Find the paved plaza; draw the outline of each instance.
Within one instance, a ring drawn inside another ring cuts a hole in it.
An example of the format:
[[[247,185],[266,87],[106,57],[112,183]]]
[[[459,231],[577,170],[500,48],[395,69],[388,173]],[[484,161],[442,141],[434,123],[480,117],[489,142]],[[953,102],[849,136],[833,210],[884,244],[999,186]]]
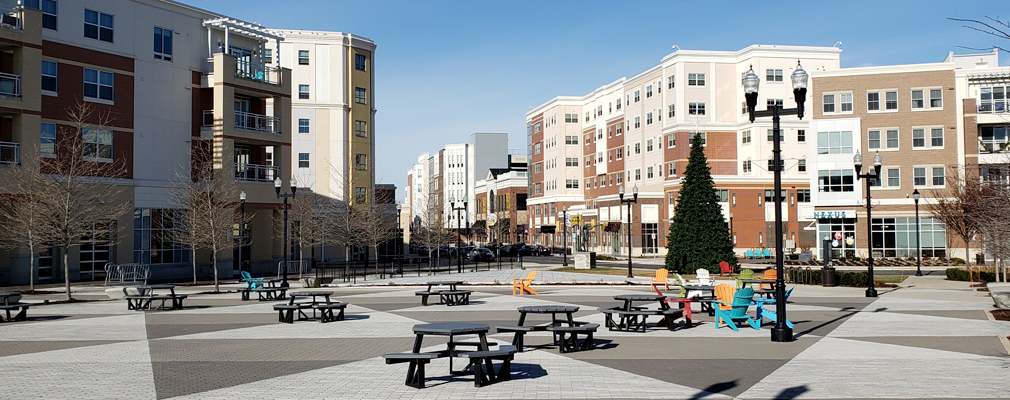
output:
[[[861,288],[797,285],[788,304],[788,318],[795,323],[796,341],[789,343],[770,343],[770,320],[759,330],[714,328],[711,317],[695,310],[695,327],[673,331],[654,328],[645,333],[597,331],[597,350],[560,354],[547,333],[527,334],[528,349],[514,357],[512,380],[476,389],[470,376],[448,376],[448,360],[438,359],[427,366],[427,388],[419,390],[404,385],[407,364],[386,365],[381,354],[411,350],[414,324],[444,321],[477,321],[495,325],[516,324],[519,306],[555,304],[580,306],[576,320],[604,324],[597,307],[615,305],[614,295],[649,292],[649,285],[628,285],[624,277],[541,271],[537,276],[538,296],[512,296],[509,281],[529,271],[511,270],[376,280],[332,288],[336,300],[349,303],[346,321],[278,323],[271,301],[241,301],[236,282],[223,285],[231,293],[203,294],[213,287],[177,287],[177,292],[190,294],[182,311],[129,311],[124,299],[33,306],[27,322],[0,323],[0,398],[159,399],[375,399],[398,398],[437,399],[547,399],[896,398],[1010,398],[1010,360],[1006,338],[1010,333],[1010,322],[992,320],[987,311],[993,307],[987,294],[971,290],[967,283],[945,281],[940,274],[910,278],[897,288],[881,290],[880,298],[866,299]],[[441,305],[421,306],[414,284],[445,278],[464,280],[474,292],[470,304],[453,307]],[[76,298],[105,299],[102,287],[77,287]],[[493,334],[488,337],[505,345],[512,334]],[[29,303],[62,295],[24,296]],[[425,340],[430,349],[444,347],[444,341]]]

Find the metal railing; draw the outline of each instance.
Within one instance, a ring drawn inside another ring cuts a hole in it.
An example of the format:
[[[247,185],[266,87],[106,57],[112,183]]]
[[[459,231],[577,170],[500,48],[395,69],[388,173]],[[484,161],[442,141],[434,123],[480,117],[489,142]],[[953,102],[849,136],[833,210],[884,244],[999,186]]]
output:
[[[21,87],[20,76],[18,75],[6,73],[0,73],[0,95],[12,96],[17,97],[21,97]]]
[[[994,99],[992,100],[980,100],[978,107],[978,112],[983,114],[994,113],[1005,113],[1009,111],[1007,108],[1007,102],[1002,99]]]
[[[0,142],[0,164],[11,165],[19,165],[19,143],[9,142]]]
[[[287,273],[290,279],[294,274],[298,275],[297,279],[301,279],[304,274],[310,272],[310,260],[292,260],[286,262],[287,268]],[[277,278],[281,278],[283,276],[284,272],[285,261],[278,262],[277,274]]]
[[[270,67],[243,59],[236,58],[236,67],[235,76],[241,78],[259,82],[281,85],[281,73],[279,68]]]
[[[279,176],[279,166],[252,164],[241,164],[237,166],[235,177],[236,179],[241,181],[262,182],[273,182],[275,178]]]
[[[136,282],[145,283],[150,277],[150,269],[149,265],[129,263],[131,264],[110,264],[105,265],[106,278],[104,284],[106,287],[110,283],[138,283]]]
[[[273,134],[280,134],[280,118],[264,115],[238,111],[234,111],[234,127],[237,129],[249,130],[259,132]]]
[[[8,4],[12,1],[4,1],[2,5],[0,5],[0,10],[2,10],[2,14],[0,14],[0,25],[6,28],[20,30],[24,27],[22,26],[23,16],[23,10],[16,4]]]

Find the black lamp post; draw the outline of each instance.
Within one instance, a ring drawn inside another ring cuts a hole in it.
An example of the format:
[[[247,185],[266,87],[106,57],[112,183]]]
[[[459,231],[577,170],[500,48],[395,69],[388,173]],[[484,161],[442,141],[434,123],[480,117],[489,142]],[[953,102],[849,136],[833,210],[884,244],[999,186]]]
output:
[[[752,66],[742,81],[745,91],[745,95],[750,123],[757,117],[772,117],[773,123],[773,164],[772,169],[774,176],[775,224],[776,288],[776,321],[771,333],[771,342],[789,342],[794,340],[792,329],[787,326],[785,295],[782,218],[781,174],[784,168],[781,153],[781,142],[780,115],[797,115],[800,120],[803,116],[807,85],[809,77],[798,62],[796,69],[791,76],[796,108],[787,109],[775,104],[770,105],[767,110],[761,111],[754,110],[757,104],[760,79],[754,72]]]
[[[563,214],[562,218],[563,232],[563,266],[568,266],[567,259],[567,228],[568,224],[567,215],[567,210],[568,206],[563,204],[562,208]]]
[[[293,176],[289,184],[291,192],[290,194],[284,193],[283,195],[281,192],[282,181],[279,177],[274,180],[275,191],[278,198],[283,198],[283,221],[284,225],[283,232],[283,259],[282,263],[283,267],[283,282],[281,283],[281,287],[289,287],[288,278],[288,257],[289,259],[288,248],[289,244],[288,239],[288,198],[294,198],[296,191],[296,182]]]
[[[242,190],[240,194],[240,215],[238,253],[239,253],[238,258],[239,270],[242,271],[243,269],[243,249],[246,235],[245,228],[245,205],[247,197],[246,193]]]
[[[869,168],[865,174],[860,174],[862,166],[862,157],[858,151],[853,158],[856,174],[856,178],[865,180],[866,184],[867,231],[868,257],[868,287],[865,293],[865,297],[877,297],[877,292],[874,287],[873,253],[872,226],[872,222],[871,187],[874,180],[878,179],[881,171],[882,157],[877,152],[873,159],[874,163],[873,168]]]
[[[452,206],[452,210],[456,212],[457,226],[457,230],[456,234],[457,238],[457,246],[456,248],[458,273],[462,273],[462,261],[461,242],[460,235],[462,231],[462,225],[461,227],[462,219],[459,212],[466,209],[466,201],[462,201],[462,207],[456,207],[456,202],[453,197],[450,201]]]
[[[618,189],[620,202],[623,204],[627,203],[628,207],[628,222],[627,226],[628,238],[628,278],[633,278],[632,269],[632,212],[631,214],[632,203],[637,203],[638,191],[637,184],[633,188],[633,197],[628,199],[624,199],[624,186],[620,185]]]
[[[396,247],[397,255],[397,260],[402,260],[403,254],[403,229],[401,223],[401,214],[402,206],[399,202],[397,205],[396,203],[397,220],[398,243]]]
[[[919,200],[921,195],[917,189],[915,189],[912,195],[915,205],[916,231],[917,255],[917,265],[916,276],[922,276],[921,267],[921,247],[920,238],[921,240],[920,231],[919,208]]]

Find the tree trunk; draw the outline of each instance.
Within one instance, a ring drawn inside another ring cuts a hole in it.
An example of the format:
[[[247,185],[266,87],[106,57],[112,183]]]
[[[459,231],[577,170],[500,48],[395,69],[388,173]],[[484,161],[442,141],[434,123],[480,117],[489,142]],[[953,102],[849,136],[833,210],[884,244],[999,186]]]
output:
[[[33,294],[35,290],[35,280],[36,258],[37,254],[36,254],[34,242],[31,240],[29,240],[30,262],[29,278],[30,282],[30,290]]]
[[[191,261],[193,276],[193,282],[194,284],[198,283],[197,274],[197,269],[195,257],[196,255],[195,248],[191,247]]]
[[[212,264],[215,292],[220,292],[219,287],[219,282],[217,260],[216,253],[217,255],[217,247],[213,245],[212,250]]]
[[[71,293],[71,288],[69,276],[68,248],[69,247],[61,247],[62,253],[62,257],[64,270],[64,274],[66,297],[67,301],[73,300]]]

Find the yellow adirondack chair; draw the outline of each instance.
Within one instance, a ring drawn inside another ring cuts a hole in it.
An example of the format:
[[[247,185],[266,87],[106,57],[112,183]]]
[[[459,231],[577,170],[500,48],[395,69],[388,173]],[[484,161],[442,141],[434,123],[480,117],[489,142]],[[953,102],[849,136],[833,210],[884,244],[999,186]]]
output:
[[[532,283],[537,272],[536,270],[532,270],[526,278],[513,278],[513,295],[517,294],[516,293],[516,289],[519,289],[519,294],[521,297],[524,293],[528,293],[533,295],[537,295],[537,292],[530,287]]]
[[[777,280],[777,271],[774,269],[769,269],[764,272],[763,279],[768,280]],[[760,290],[770,290],[774,287],[770,284],[764,284],[764,283],[760,285]]]
[[[658,285],[662,284],[665,288],[665,290],[670,290],[667,282],[668,276],[668,270],[665,268],[660,268],[655,271],[655,277],[650,277],[651,283],[654,289]]]

